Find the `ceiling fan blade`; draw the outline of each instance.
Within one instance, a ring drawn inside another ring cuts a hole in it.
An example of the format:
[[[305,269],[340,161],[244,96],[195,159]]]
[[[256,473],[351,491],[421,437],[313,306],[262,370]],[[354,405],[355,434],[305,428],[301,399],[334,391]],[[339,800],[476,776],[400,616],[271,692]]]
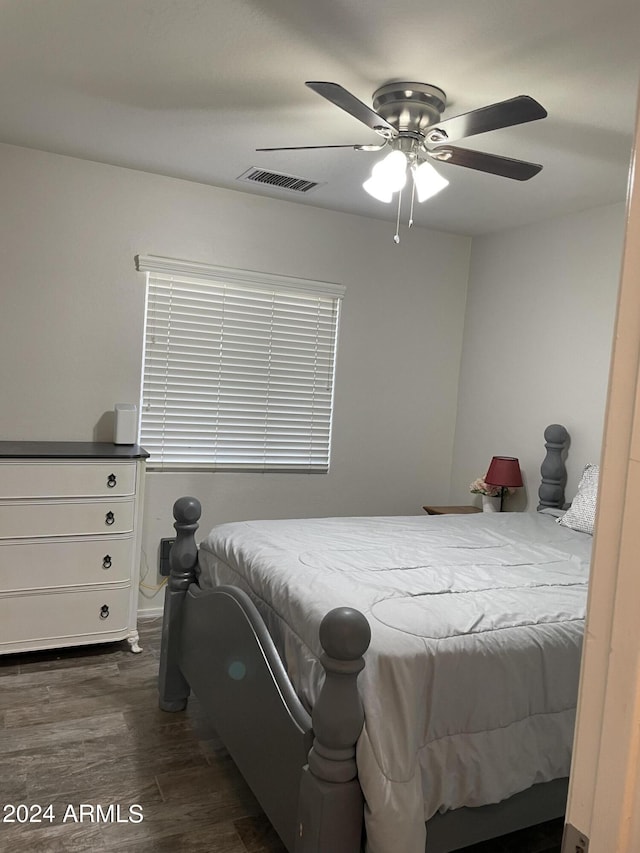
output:
[[[437,160],[520,181],[529,180],[541,171],[541,165],[478,151],[449,146],[440,146],[428,152]]]
[[[285,151],[292,150],[302,150],[325,149],[350,148],[356,150],[363,150],[367,151],[374,150],[379,150],[383,148],[386,143],[384,143],[378,146],[345,144],[303,146],[278,147],[268,148],[257,148],[256,151],[261,152]]]
[[[541,119],[547,117],[547,111],[534,99],[526,95],[522,95],[501,102],[446,119],[430,127],[427,132],[427,140],[434,142],[440,142],[450,139],[459,139],[490,131]]]
[[[385,138],[394,138],[397,134],[396,129],[383,118],[340,85],[332,82],[312,81],[307,81],[306,85],[314,91],[348,113]]]

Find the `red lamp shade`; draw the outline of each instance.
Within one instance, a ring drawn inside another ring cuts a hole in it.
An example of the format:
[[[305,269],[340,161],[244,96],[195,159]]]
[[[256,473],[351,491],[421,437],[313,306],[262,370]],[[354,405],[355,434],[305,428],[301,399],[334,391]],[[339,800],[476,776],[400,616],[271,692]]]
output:
[[[499,486],[506,488],[516,488],[524,486],[518,459],[514,457],[498,456],[494,456],[491,461],[488,471],[484,479],[487,484]]]

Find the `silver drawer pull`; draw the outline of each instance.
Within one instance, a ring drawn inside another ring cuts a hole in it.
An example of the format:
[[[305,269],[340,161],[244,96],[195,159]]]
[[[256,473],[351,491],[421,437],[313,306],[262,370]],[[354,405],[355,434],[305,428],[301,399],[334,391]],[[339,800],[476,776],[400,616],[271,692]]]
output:
[[[111,556],[108,554],[104,556],[102,563],[103,569],[107,569],[111,568],[112,564],[112,560]]]
[[[107,482],[107,487],[109,488],[113,488],[115,487],[117,483],[117,479],[115,474],[113,473],[112,473],[108,475]]]
[[[109,609],[108,605],[105,604],[101,606],[100,613],[100,618],[103,619],[107,619],[109,616]]]
[[[108,526],[113,525],[115,520],[114,512],[110,511],[106,513],[105,520],[105,524]]]

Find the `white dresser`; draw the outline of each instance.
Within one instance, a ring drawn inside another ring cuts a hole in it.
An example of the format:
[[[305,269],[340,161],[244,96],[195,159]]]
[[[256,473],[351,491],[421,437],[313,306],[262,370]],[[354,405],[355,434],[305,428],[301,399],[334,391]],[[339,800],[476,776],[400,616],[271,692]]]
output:
[[[127,639],[133,652],[139,651],[137,625],[137,601],[140,564],[140,533],[145,461],[149,454],[137,445],[73,442],[0,442],[0,654],[114,641]]]

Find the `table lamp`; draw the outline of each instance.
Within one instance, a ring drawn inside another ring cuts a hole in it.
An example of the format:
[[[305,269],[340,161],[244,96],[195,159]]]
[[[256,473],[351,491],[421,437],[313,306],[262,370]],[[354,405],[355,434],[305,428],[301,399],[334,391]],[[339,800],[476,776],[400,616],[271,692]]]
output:
[[[491,461],[488,471],[484,479],[487,484],[501,487],[500,496],[500,509],[501,513],[503,509],[503,502],[505,491],[510,488],[516,488],[524,486],[518,459],[514,457],[498,456],[494,456]]]

